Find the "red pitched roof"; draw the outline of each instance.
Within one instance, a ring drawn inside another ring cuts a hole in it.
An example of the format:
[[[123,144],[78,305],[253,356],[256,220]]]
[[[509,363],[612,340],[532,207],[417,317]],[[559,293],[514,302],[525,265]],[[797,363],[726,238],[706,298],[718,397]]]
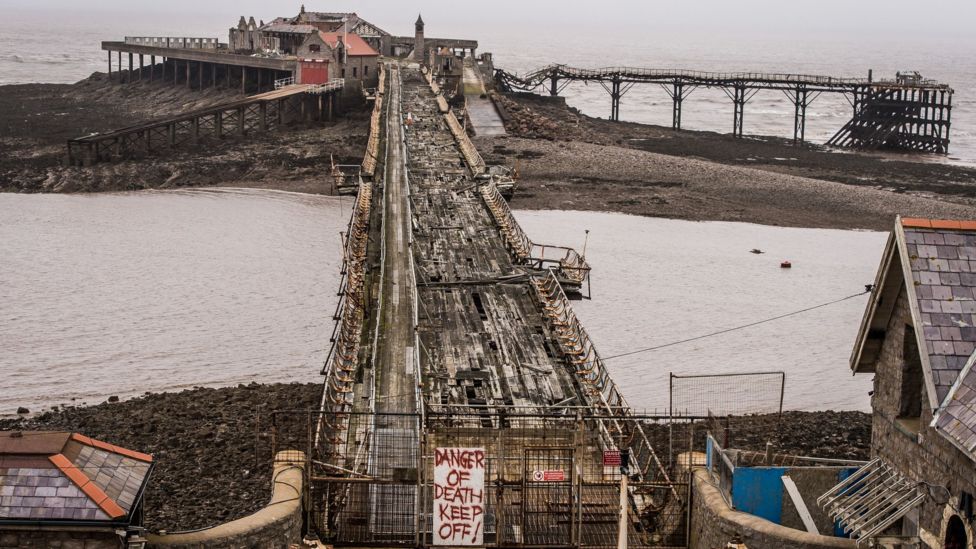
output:
[[[334,49],[338,44],[341,39],[346,43],[348,56],[359,56],[363,57],[372,56],[379,56],[379,53],[374,50],[369,44],[358,35],[353,33],[325,32],[320,31],[320,35],[325,42]]]
[[[943,220],[919,218],[901,218],[901,222],[904,227],[915,228],[938,229],[961,230],[976,230],[976,221],[958,220]]]

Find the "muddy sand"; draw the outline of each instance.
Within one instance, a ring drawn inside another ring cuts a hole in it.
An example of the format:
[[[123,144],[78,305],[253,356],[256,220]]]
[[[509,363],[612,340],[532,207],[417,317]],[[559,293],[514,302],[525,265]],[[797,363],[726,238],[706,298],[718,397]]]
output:
[[[888,154],[884,156],[834,152],[817,145],[795,145],[784,139],[750,136],[742,140],[711,132],[677,131],[656,126],[610,121],[585,116],[556,99],[521,94],[497,96],[509,136],[474,139],[487,163],[518,164],[521,179],[512,206],[517,209],[567,209],[613,211],[639,215],[697,220],[745,221],[770,225],[890,230],[894,215],[973,219],[976,214],[976,169],[945,164],[941,157]]]
[[[328,176],[331,162],[359,164],[368,136],[369,111],[350,107],[343,116],[326,126],[295,124],[283,130],[243,137],[226,136],[221,139],[205,138],[198,144],[184,144],[169,150],[160,150],[142,158],[97,164],[89,168],[66,167],[66,143],[68,139],[130,126],[154,119],[208,107],[240,98],[239,91],[216,88],[194,91],[167,83],[142,81],[124,85],[109,82],[103,73],[95,73],[89,78],[73,85],[36,84],[0,86],[0,192],[91,192],[205,186],[259,187],[300,192],[332,194],[333,180]]]

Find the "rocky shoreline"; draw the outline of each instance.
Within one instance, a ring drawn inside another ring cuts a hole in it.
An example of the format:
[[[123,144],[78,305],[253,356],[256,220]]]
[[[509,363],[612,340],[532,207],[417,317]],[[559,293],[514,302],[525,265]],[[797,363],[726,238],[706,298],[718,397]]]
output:
[[[266,505],[270,498],[273,450],[272,421],[279,448],[290,445],[304,450],[307,443],[305,410],[316,407],[321,393],[321,384],[251,384],[219,389],[200,388],[174,393],[150,394],[135,399],[83,407],[67,406],[28,417],[0,420],[0,430],[48,430],[77,432],[130,449],[152,454],[157,464],[146,493],[146,526],[153,532],[164,530],[171,532],[204,528],[248,515]]]
[[[162,83],[137,82],[121,86],[108,81],[106,75],[97,72],[89,78],[73,85],[32,84],[0,87],[0,171],[0,192],[93,192],[209,186],[255,187],[333,195],[333,183],[329,173],[331,162],[359,164],[368,135],[369,113],[363,109],[350,107],[340,119],[326,126],[295,124],[283,130],[239,138],[230,136],[220,139],[209,138],[196,145],[182,145],[171,151],[157,152],[145,157],[95,165],[87,168],[66,166],[65,140],[133,125],[153,119],[208,107],[239,98],[238,90],[211,89],[195,91]]]
[[[583,115],[557,98],[520,94],[495,96],[506,124],[507,136],[474,139],[486,162],[518,166],[520,174],[519,189],[512,202],[513,208],[611,211],[639,215],[696,220],[736,221],[799,227],[890,230],[895,215],[967,219],[976,217],[976,169],[940,163],[939,159],[893,155],[840,154],[815,145],[795,146],[783,139],[754,136],[742,140],[711,132],[677,131],[662,127],[597,119]]]

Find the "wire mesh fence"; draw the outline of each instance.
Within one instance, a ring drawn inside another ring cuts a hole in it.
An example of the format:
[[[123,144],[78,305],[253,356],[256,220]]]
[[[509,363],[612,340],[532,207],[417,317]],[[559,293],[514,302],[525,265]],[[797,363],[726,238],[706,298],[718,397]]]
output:
[[[667,416],[633,416],[634,420],[655,428],[647,441],[636,442],[634,433],[609,417],[581,408],[549,414],[513,409],[475,409],[454,413],[428,413],[422,419],[415,414],[350,413],[346,447],[349,451],[340,461],[325,462],[313,453],[310,462],[308,523],[327,544],[369,546],[430,546],[464,537],[486,547],[616,547],[621,514],[620,495],[623,476],[628,480],[625,524],[630,547],[686,547],[690,491],[688,470],[670,456]],[[471,470],[459,466],[473,462],[454,459],[454,477],[444,476],[445,452],[463,453],[481,451],[482,465]],[[660,444],[661,467],[642,470],[637,454],[648,444]],[[308,443],[292,437],[276,439],[281,443],[310,448]],[[294,412],[314,426],[319,412]],[[686,453],[692,446],[690,438],[674,446]],[[474,487],[452,480],[476,478]],[[684,429],[692,437],[694,429]]]
[[[746,373],[695,375],[670,375],[669,400],[670,417],[675,418],[693,418],[704,420],[706,430],[712,433],[723,447],[729,448],[733,446],[765,452],[767,444],[771,444],[778,440],[782,424],[782,414],[785,379],[785,372],[750,372]],[[704,438],[701,434],[696,448],[703,448]]]

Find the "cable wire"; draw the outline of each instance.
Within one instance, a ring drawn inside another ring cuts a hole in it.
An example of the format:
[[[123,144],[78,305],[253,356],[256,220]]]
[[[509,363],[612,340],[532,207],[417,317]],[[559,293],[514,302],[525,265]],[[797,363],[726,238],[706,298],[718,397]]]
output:
[[[835,300],[802,309],[753,322],[681,340],[666,343],[650,347],[639,349],[605,357],[601,357],[604,361],[662,349],[711,337],[743,329],[797,315],[817,309],[822,308],[862,296],[871,292],[870,286],[865,291]]]

